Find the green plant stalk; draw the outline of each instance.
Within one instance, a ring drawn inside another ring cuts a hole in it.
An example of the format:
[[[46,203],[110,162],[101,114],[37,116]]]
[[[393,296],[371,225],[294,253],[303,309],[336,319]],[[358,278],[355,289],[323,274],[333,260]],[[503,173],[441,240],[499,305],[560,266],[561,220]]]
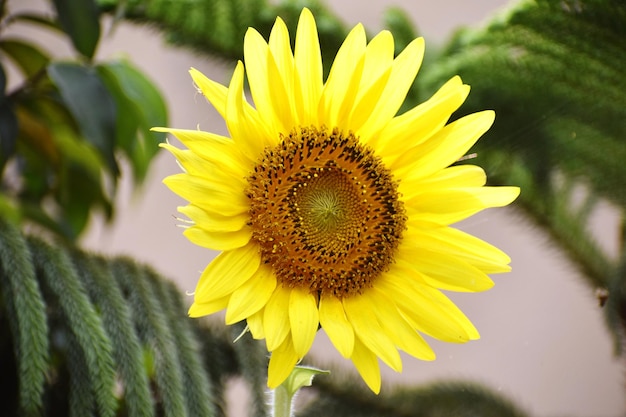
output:
[[[292,405],[293,395],[289,393],[287,387],[283,384],[282,384],[273,390],[272,409],[272,417],[292,417]]]

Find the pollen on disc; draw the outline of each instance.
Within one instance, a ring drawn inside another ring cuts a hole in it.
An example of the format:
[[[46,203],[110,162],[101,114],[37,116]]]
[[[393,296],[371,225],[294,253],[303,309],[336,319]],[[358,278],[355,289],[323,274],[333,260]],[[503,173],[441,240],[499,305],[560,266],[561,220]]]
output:
[[[331,294],[342,297],[359,293],[373,282],[390,264],[405,228],[406,216],[402,202],[398,198],[397,185],[390,172],[372,150],[359,143],[353,134],[344,135],[336,129],[330,133],[326,130],[310,127],[295,130],[274,148],[266,149],[248,179],[247,195],[250,200],[250,222],[253,232],[252,239],[259,244],[262,260],[272,267],[279,282],[288,287],[302,287],[314,292]]]

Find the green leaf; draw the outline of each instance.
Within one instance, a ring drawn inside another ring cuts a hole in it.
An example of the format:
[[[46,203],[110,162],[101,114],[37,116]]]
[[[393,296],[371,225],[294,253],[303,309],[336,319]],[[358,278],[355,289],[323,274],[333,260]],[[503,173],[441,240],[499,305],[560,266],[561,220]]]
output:
[[[27,43],[14,39],[5,39],[0,42],[0,49],[9,56],[22,71],[26,77],[31,77],[44,69],[51,59],[40,50],[29,43]]]
[[[11,103],[5,95],[6,81],[6,77],[3,66],[0,64],[0,171],[7,160],[11,157],[15,150],[18,127],[17,119]]]
[[[78,124],[85,138],[100,152],[107,164],[110,171],[117,176],[119,172],[114,154],[117,111],[113,98],[94,69],[70,63],[53,63],[48,68],[49,75],[58,88],[62,98]]]
[[[42,26],[47,29],[51,29],[63,33],[63,30],[60,25],[56,22],[44,16],[34,13],[25,12],[21,13],[18,13],[11,15],[10,22],[16,22],[31,23],[36,24]]]
[[[116,61],[99,65],[97,68],[102,80],[109,90],[118,107],[118,113],[116,137],[117,146],[124,150],[131,162],[136,180],[142,180],[146,175],[150,162],[158,150],[158,144],[166,138],[164,134],[150,131],[151,127],[167,125],[167,108],[164,100],[156,86],[139,71],[126,61]]]
[[[74,46],[78,52],[88,58],[92,58],[94,53],[100,36],[99,13],[94,0],[54,0],[59,22],[65,31],[70,37]]]
[[[0,194],[0,218],[5,220],[13,224],[17,224],[22,220],[22,215],[19,209],[14,202],[7,196]]]
[[[95,179],[86,174],[85,170],[78,166],[70,165],[62,177],[60,187],[59,203],[63,210],[63,216],[59,218],[59,222],[69,233],[68,237],[73,240],[79,236],[87,224],[89,218],[90,210],[97,205],[103,208],[107,217],[110,218],[113,210],[111,202],[107,198],[102,192],[99,179]]]

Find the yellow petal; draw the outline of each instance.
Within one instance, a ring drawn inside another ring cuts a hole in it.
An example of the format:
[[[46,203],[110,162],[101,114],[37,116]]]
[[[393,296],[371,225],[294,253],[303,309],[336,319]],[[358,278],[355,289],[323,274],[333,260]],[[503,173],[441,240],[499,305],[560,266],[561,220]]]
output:
[[[250,279],[233,292],[230,298],[225,318],[226,324],[232,324],[247,318],[261,309],[266,305],[276,286],[276,278],[271,268],[262,265]]]
[[[193,318],[211,315],[226,308],[230,297],[229,295],[223,297],[205,302],[196,300],[191,306],[188,312],[188,315]]]
[[[220,251],[228,251],[245,246],[250,240],[252,236],[252,229],[249,227],[245,227],[239,230],[233,231],[210,231],[205,229],[200,226],[190,226],[184,230],[183,234],[193,243],[199,246]]]
[[[349,121],[345,129],[357,132],[360,127],[368,120],[384,90],[391,74],[391,65],[393,62],[394,46],[393,37],[389,31],[382,31],[371,40],[366,48],[364,62],[363,73],[354,106],[351,113]]]
[[[244,41],[244,58],[246,73],[249,83],[254,103],[257,109],[263,114],[267,109],[271,109],[271,102],[269,99],[269,91],[270,85],[267,78],[267,61],[269,53],[269,48],[266,42],[258,31],[253,28],[248,28],[245,34]]]
[[[223,170],[230,172],[233,177],[240,178],[245,178],[248,174],[250,163],[257,161],[245,157],[241,152],[232,139],[207,132],[197,130],[156,128],[150,130],[173,134],[181,143],[198,156]]]
[[[312,344],[319,325],[319,317],[316,297],[306,290],[298,288],[293,288],[291,292],[289,300],[289,317],[294,348],[299,357],[304,357],[309,350]]]
[[[354,349],[351,358],[357,370],[369,388],[376,394],[380,393],[381,383],[381,378],[379,364],[376,355],[363,344],[357,337],[354,342]]]
[[[249,220],[249,214],[246,212],[233,216],[226,216],[221,213],[206,210],[206,208],[201,208],[192,204],[184,206],[179,206],[177,210],[191,220],[195,224],[204,229],[210,231],[220,231],[224,232],[229,231],[235,231],[243,229]]]
[[[397,252],[396,259],[397,267],[403,269],[410,275],[421,275],[425,282],[433,287],[449,291],[468,292],[473,292],[484,291],[490,288],[494,285],[493,281],[483,272],[463,260],[424,248],[407,247],[407,245]]]
[[[393,118],[380,133],[374,136],[375,141],[369,140],[370,145],[378,149],[383,158],[387,155],[398,155],[404,153],[407,149],[424,142],[443,127],[448,121],[453,112],[457,110],[464,101],[469,93],[470,88],[462,83],[460,77],[455,76],[445,84],[430,98],[426,101],[400,115]]]
[[[268,77],[270,81],[270,92],[272,96],[272,102],[276,114],[280,117],[285,133],[287,133],[300,124],[298,120],[298,114],[294,97],[294,58],[292,53],[288,30],[282,19],[277,18],[270,35],[269,44],[270,53],[268,63]]]
[[[237,216],[249,211],[249,202],[247,198],[240,188],[235,187],[231,184],[222,183],[218,183],[207,178],[195,176],[183,173],[170,176],[163,180],[164,184],[179,196],[208,211],[221,213],[226,216]]]
[[[197,285],[195,293],[196,301],[205,302],[229,295],[249,279],[258,270],[260,263],[260,255],[257,243],[249,243],[248,245],[233,250],[220,253],[205,269],[201,276]]]
[[[215,108],[224,120],[226,117],[226,98],[228,89],[224,86],[212,80],[211,80],[195,68],[191,68],[189,72],[194,82],[200,91],[205,97]]]
[[[449,188],[480,187],[486,183],[486,175],[483,169],[477,166],[469,165],[455,165],[437,172],[426,178],[419,178],[415,179],[409,175],[401,180],[399,186],[399,190],[405,199],[410,199],[422,192],[429,190],[440,190]]]
[[[361,128],[370,118],[374,108],[376,105],[387,84],[391,71],[392,70],[388,69],[369,86],[355,104],[349,119],[346,123],[346,130],[356,132],[359,136],[362,133]]]
[[[226,117],[227,126],[232,138],[244,154],[250,159],[256,161],[264,148],[271,145],[271,141],[275,134],[271,133],[267,125],[260,121],[256,110],[251,108],[245,100],[243,93],[243,80],[244,72],[243,65],[240,61],[235,69],[229,86],[227,98]]]
[[[295,99],[301,126],[318,125],[318,103],[319,103],[323,85],[323,70],[319,40],[315,21],[309,9],[304,8],[301,13],[299,20],[296,36],[294,56],[295,70]]]
[[[400,349],[417,358],[430,361],[435,359],[435,354],[428,344],[404,318],[399,312],[394,301],[383,292],[374,287],[371,291],[369,295],[372,299],[375,306],[373,310],[384,329],[385,333],[389,336],[395,345]]]
[[[373,311],[377,307],[371,302],[366,292],[361,295],[347,297],[343,299],[343,305],[348,319],[352,325],[356,335],[365,345],[370,350],[383,360],[386,364],[399,373],[402,368],[402,364],[399,353],[378,321]]]
[[[266,338],[266,343],[268,351],[272,351],[278,348],[283,342],[285,338],[290,332],[289,313],[289,302],[291,290],[279,284],[268,301],[264,311],[263,324],[264,322],[264,331]]]
[[[273,389],[279,386],[290,374],[300,358],[299,358],[294,349],[291,337],[286,337],[281,345],[276,349],[272,351],[268,367],[268,387]]]
[[[479,337],[475,328],[463,313],[444,295],[439,291],[427,285],[418,283],[413,277],[407,276],[405,271],[393,265],[388,272],[377,279],[377,287],[396,303],[400,312],[413,327],[426,334],[443,341],[455,343],[462,343]]]
[[[211,174],[216,171],[216,166],[200,157],[199,155],[189,150],[181,149],[175,147],[168,143],[162,143],[158,145],[170,152],[176,159],[179,164],[183,169],[186,172],[193,175],[202,175],[206,176]]]
[[[294,58],[291,49],[290,39],[288,30],[283,20],[279,17],[278,17],[272,29],[269,40],[269,48],[272,56],[273,56],[282,79],[288,91],[293,91],[294,71]]]
[[[332,66],[320,100],[320,120],[331,129],[339,126],[347,118],[351,111],[357,94],[363,68],[366,43],[365,32],[362,24],[357,24],[348,35],[339,50]]]
[[[281,132],[289,131],[291,127],[285,129],[285,125],[289,126],[293,121],[289,116],[290,110],[290,101],[285,91],[284,82],[272,56],[268,45],[260,34],[254,28],[249,28],[245,34],[244,51],[246,71],[254,103],[262,121],[268,124],[276,136]],[[283,118],[287,118],[288,122],[284,123]]]
[[[346,316],[342,302],[336,297],[322,294],[319,307],[319,316],[320,324],[339,353],[346,358],[349,358],[352,354],[354,346],[354,331]]]
[[[486,273],[494,273],[507,272],[511,269],[509,265],[511,258],[502,251],[494,246],[480,239],[459,230],[448,227],[443,227],[423,232],[409,228],[405,233],[406,241],[420,248],[425,248],[460,259],[472,265]]]
[[[437,171],[447,167],[462,157],[479,138],[483,134],[487,131],[494,121],[495,115],[493,111],[488,110],[468,115],[447,125],[427,141],[404,151],[394,162],[392,168],[395,174],[402,178],[408,175],[418,175],[422,177],[426,177]]]
[[[258,311],[252,314],[247,317],[247,324],[250,331],[254,339],[260,340],[265,338],[263,322],[264,309],[263,308]]]
[[[392,65],[392,70],[385,89],[376,102],[376,106],[365,124],[359,130],[359,135],[366,138],[374,135],[384,127],[396,114],[400,108],[406,97],[407,93],[413,82],[421,65],[424,52],[424,42],[423,38],[419,38],[412,41],[394,61]]]
[[[407,200],[409,215],[419,218],[423,217],[440,224],[447,225],[454,223],[471,216],[486,208],[506,206],[518,197],[519,187],[468,187],[464,188],[433,190],[426,190]]]
[[[363,75],[361,81],[360,90],[367,90],[382,75],[388,71],[392,64],[394,59],[394,41],[391,32],[383,30],[374,37],[368,44],[366,48]]]

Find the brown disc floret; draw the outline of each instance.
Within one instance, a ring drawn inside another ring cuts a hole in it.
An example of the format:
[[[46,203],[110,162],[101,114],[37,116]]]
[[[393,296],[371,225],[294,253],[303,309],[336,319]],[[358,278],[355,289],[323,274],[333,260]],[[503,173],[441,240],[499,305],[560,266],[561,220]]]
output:
[[[405,227],[406,217],[403,205],[398,196],[397,185],[390,172],[372,150],[361,144],[352,133],[345,135],[335,128],[330,134],[326,129],[301,128],[282,138],[278,146],[266,150],[248,178],[247,196],[250,200],[250,222],[253,232],[252,239],[259,244],[262,260],[273,268],[279,282],[285,286],[306,288],[313,292],[327,293],[340,297],[355,294],[370,286],[377,276],[389,267]]]

